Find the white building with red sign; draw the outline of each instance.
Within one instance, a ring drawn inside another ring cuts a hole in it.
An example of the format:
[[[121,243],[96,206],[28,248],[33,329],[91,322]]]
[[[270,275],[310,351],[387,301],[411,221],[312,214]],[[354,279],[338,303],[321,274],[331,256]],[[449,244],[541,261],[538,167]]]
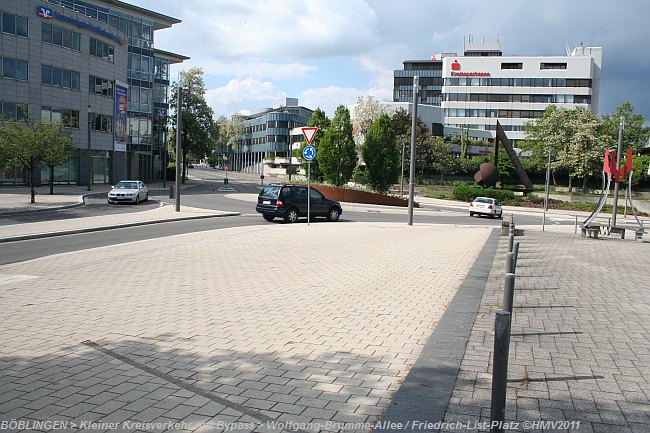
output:
[[[566,55],[558,56],[503,56],[500,43],[475,43],[469,42],[462,57],[451,53],[438,54],[430,60],[404,61],[405,69],[395,71],[394,101],[410,102],[411,97],[407,99],[408,81],[414,75],[432,76],[432,83],[421,90],[420,103],[431,103],[421,98],[440,100],[439,105],[443,111],[445,130],[470,130],[470,135],[485,136],[487,131],[493,137],[498,119],[509,138],[516,141],[524,138],[524,124],[541,116],[550,104],[570,109],[579,106],[587,107],[597,114],[602,58],[602,47],[578,47]]]

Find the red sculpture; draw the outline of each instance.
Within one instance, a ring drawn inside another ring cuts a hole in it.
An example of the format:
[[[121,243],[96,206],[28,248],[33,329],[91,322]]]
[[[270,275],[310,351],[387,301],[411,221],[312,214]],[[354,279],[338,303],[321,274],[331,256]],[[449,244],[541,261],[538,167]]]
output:
[[[625,179],[626,174],[632,172],[633,157],[631,148],[627,148],[627,156],[625,165],[621,165],[617,171],[616,166],[616,151],[605,150],[605,154],[603,166],[603,172],[608,173],[609,177],[614,179],[614,183],[620,183],[620,181]]]

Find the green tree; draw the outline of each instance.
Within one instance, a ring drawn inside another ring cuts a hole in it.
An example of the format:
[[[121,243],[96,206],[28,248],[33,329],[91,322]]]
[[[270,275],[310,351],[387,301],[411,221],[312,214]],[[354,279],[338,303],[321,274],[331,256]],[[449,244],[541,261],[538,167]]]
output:
[[[411,132],[412,121],[409,113],[405,110],[400,108],[394,112],[391,118],[396,135],[397,143],[401,155],[403,146],[404,149],[404,169],[407,173],[410,168],[410,154]],[[430,132],[423,122],[418,118],[416,123],[417,127],[416,136],[416,168],[420,166],[420,175],[424,172],[424,168],[431,165],[433,152],[430,140]]]
[[[35,171],[41,167],[52,164],[56,165],[66,161],[70,158],[69,153],[72,149],[70,145],[71,137],[63,132],[63,124],[46,122],[40,123],[35,123],[27,119],[27,121],[10,121],[0,124],[0,147],[3,153],[7,154],[7,159],[17,161],[29,172],[30,196],[30,202],[35,204],[35,187],[34,177]]]
[[[318,159],[320,143],[321,143],[326,132],[331,125],[331,121],[321,109],[317,108],[312,115],[306,126],[311,127],[317,127],[318,129],[312,140],[311,144],[316,150],[316,158],[311,161],[311,165],[310,178],[317,181],[323,180],[323,174],[320,168]],[[303,155],[304,148],[308,143],[304,140],[296,156],[301,162],[306,174],[308,164]]]
[[[647,143],[650,132],[650,128],[644,126],[645,120],[643,115],[634,112],[634,108],[629,102],[625,102],[617,107],[616,111],[611,114],[604,114],[602,118],[601,133],[607,147],[616,149],[619,138],[619,127],[621,116],[625,119],[623,142],[623,149],[631,147],[636,155]]]
[[[352,134],[352,125],[349,110],[342,105],[339,105],[330,126],[327,130],[319,145],[319,149],[316,156],[319,166],[323,173],[324,179],[337,186],[341,186],[350,180],[357,162],[358,158],[355,145]]]
[[[455,166],[455,158],[452,151],[452,146],[451,142],[443,137],[431,137],[432,161],[432,166],[440,175],[441,180],[443,180],[444,175],[451,173]]]
[[[392,185],[399,179],[400,165],[400,157],[396,142],[395,132],[392,127],[392,123],[390,117],[385,114],[381,114],[370,126],[365,135],[365,139],[362,149],[362,155],[366,165],[366,179],[371,188],[380,193],[386,193]]]
[[[72,144],[72,137],[64,132],[64,125],[58,122],[40,123],[35,129],[37,137],[47,143],[46,149],[42,159],[43,164],[49,168],[49,191],[50,195],[54,194],[54,171],[56,166],[64,163],[74,158],[79,155],[78,148]]]
[[[201,68],[193,68],[181,74],[182,97],[181,138],[182,162],[188,162],[188,154],[196,158],[200,158],[209,153],[212,145],[218,138],[218,127],[213,118],[213,111],[208,105],[205,99],[206,88],[203,78],[203,72]],[[172,95],[171,108],[177,112],[178,108],[178,89],[179,83],[174,83],[172,87]],[[172,118],[172,132],[169,137],[172,143],[176,141],[177,127],[177,118],[175,114]],[[182,183],[186,178],[186,163],[184,163],[182,169]],[[180,158],[176,157],[177,164]]]
[[[220,116],[217,120],[218,130],[219,132],[215,142],[218,147],[224,150],[229,149],[226,153],[230,154],[239,150],[245,134],[245,130],[242,116],[236,115],[228,119],[224,116]],[[225,155],[221,155],[221,158],[218,162],[218,164],[223,164]]]

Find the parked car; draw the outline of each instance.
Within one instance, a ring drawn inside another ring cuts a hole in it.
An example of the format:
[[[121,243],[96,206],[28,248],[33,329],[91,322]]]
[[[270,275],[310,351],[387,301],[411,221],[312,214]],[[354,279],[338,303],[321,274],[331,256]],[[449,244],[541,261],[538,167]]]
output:
[[[107,200],[110,205],[118,202],[131,202],[137,204],[148,199],[148,190],[146,185],[142,181],[130,180],[119,181],[116,185],[115,184],[108,193]]]
[[[495,217],[502,218],[503,211],[501,206],[497,200],[493,198],[485,197],[476,197],[470,205],[469,215],[472,217],[476,214],[481,215],[487,215],[493,218]]]
[[[305,186],[286,184],[269,184],[262,189],[258,196],[258,201],[256,207],[256,211],[261,214],[265,220],[270,221],[277,217],[282,217],[284,221],[289,223],[296,222],[298,218],[307,216],[307,200],[308,188]],[[311,187],[309,192],[310,202],[310,217],[326,217],[328,221],[337,221],[342,213],[342,209],[340,203],[336,201],[328,199],[324,196],[316,189]]]

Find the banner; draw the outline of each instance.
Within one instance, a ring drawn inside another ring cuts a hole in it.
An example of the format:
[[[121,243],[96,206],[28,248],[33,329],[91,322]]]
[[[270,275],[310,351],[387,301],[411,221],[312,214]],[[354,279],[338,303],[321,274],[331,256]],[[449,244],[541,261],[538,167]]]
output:
[[[126,152],[127,148],[127,87],[116,84],[115,87],[115,113],[114,117],[115,121],[114,134],[114,151],[119,152]]]

